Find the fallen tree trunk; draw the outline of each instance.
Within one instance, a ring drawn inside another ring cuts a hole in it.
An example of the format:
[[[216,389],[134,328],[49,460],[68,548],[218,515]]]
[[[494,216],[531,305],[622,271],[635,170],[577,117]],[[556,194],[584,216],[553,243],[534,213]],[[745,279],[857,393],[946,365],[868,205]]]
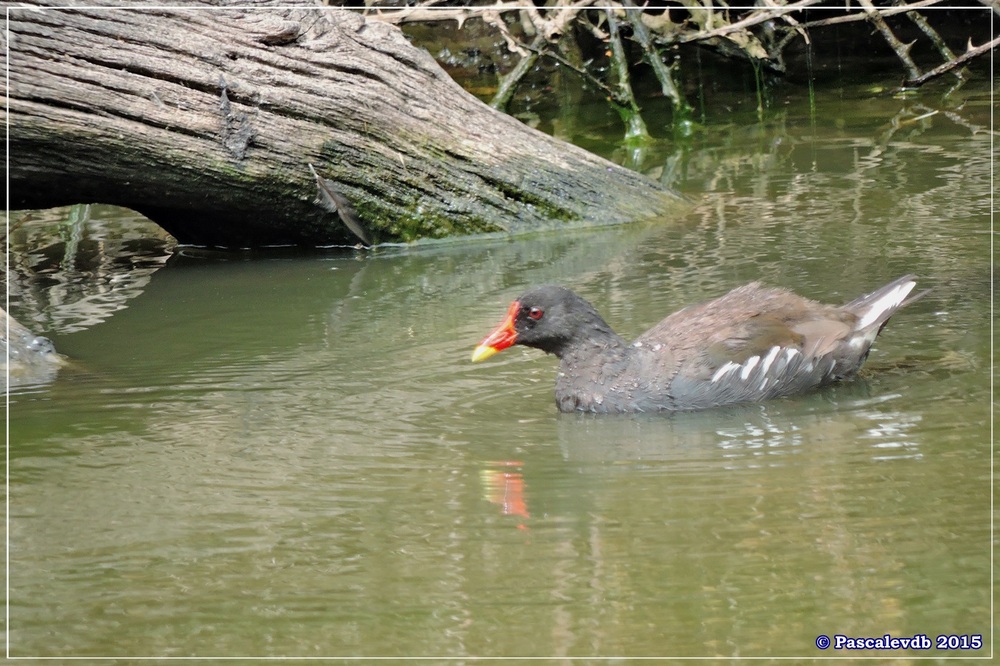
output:
[[[377,241],[493,231],[524,231],[568,223],[609,224],[670,214],[678,206],[678,197],[653,181],[534,130],[476,100],[452,81],[427,53],[413,47],[397,28],[348,11],[318,7],[306,1],[235,8],[193,3],[182,8],[111,8],[113,0],[88,0],[85,6],[66,8],[63,0],[41,0],[32,8],[10,8],[10,195],[12,208],[40,208],[88,201],[124,205],[150,217],[184,243],[229,247],[277,244],[319,245],[355,242],[334,213],[317,201],[317,183],[309,164],[350,202]]]

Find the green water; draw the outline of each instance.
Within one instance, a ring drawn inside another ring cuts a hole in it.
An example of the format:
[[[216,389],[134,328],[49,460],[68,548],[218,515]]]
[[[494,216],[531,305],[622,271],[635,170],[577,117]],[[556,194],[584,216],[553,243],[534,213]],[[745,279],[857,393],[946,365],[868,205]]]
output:
[[[578,126],[577,140],[675,185],[693,200],[686,216],[656,224],[355,253],[223,255],[179,247],[127,213],[96,207],[75,226],[64,209],[15,230],[11,311],[74,360],[53,382],[20,387],[10,396],[10,652],[12,656],[922,656],[988,655],[992,652],[990,530],[991,143],[988,88],[971,86],[956,101],[930,92],[902,101],[859,88],[817,92],[815,119],[803,98],[757,122],[755,108],[719,119],[680,152],[663,144],[638,155],[614,148],[615,128]],[[931,294],[897,314],[881,336],[861,379],[798,398],[692,414],[603,418],[558,414],[553,403],[554,358],[518,348],[473,366],[468,355],[523,289],[542,282],[566,283],[590,299],[625,337],[637,335],[673,310],[756,278],[837,304],[911,271]],[[817,635],[888,635],[983,635],[981,650],[818,650]]]

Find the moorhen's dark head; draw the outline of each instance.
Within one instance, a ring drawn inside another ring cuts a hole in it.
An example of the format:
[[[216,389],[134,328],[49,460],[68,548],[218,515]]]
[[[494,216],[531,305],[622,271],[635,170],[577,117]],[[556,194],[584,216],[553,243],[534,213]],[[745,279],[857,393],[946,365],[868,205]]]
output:
[[[481,361],[513,345],[523,345],[561,356],[567,345],[575,341],[582,341],[601,334],[611,333],[610,329],[591,304],[568,289],[553,285],[546,285],[532,289],[513,302],[509,308],[505,319],[486,337],[474,351],[472,357],[473,362]]]

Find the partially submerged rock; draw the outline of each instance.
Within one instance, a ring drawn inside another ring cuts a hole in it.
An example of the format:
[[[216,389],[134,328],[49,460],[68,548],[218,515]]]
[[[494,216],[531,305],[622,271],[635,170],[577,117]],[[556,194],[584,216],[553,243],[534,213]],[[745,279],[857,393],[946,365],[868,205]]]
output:
[[[0,317],[3,321],[3,327],[0,331],[0,344],[8,390],[17,387],[48,383],[54,380],[60,367],[67,363],[66,358],[57,353],[53,344],[48,338],[33,333],[0,308]]]

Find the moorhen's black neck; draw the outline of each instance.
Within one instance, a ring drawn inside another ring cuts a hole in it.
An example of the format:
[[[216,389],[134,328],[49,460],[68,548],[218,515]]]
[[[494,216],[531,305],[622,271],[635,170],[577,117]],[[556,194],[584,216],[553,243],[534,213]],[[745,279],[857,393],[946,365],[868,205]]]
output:
[[[550,340],[551,348],[544,350],[555,355],[564,361],[572,359],[578,359],[582,360],[599,356],[606,358],[610,355],[624,355],[628,348],[628,343],[613,331],[608,324],[598,317],[593,321],[584,323],[567,336]]]
[[[619,411],[623,408],[615,401],[622,396],[612,394],[608,391],[627,375],[634,349],[599,317],[576,330],[577,334],[567,340],[555,353],[560,359],[559,372],[556,379],[556,401],[561,411]]]

